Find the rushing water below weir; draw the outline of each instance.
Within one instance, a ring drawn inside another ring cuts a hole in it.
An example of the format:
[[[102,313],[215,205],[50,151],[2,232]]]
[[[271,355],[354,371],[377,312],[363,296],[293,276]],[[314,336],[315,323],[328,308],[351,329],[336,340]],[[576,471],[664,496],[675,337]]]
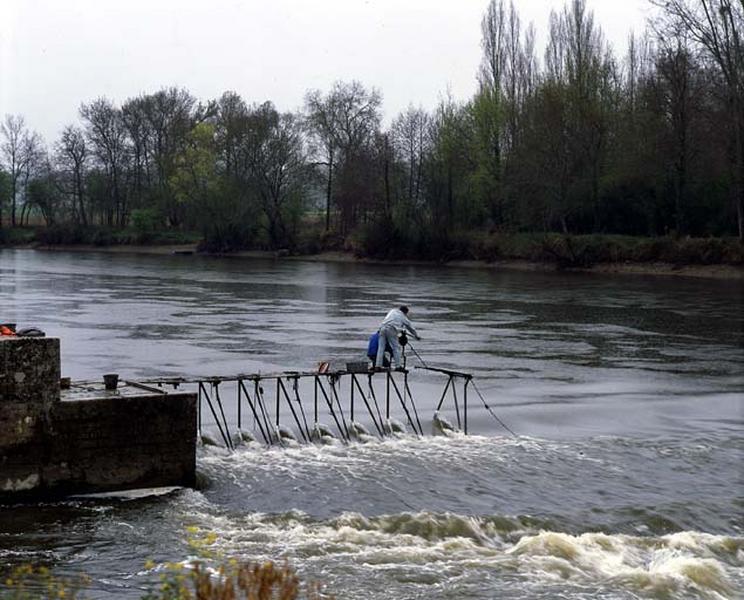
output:
[[[403,438],[365,444],[279,448],[199,449],[198,468],[205,485],[160,496],[82,499],[32,506],[0,506],[0,565],[45,564],[61,577],[84,572],[92,578],[90,597],[138,598],[158,578],[163,563],[189,558],[187,527],[217,534],[216,551],[245,560],[288,559],[304,579],[321,581],[336,598],[390,599],[523,598],[744,598],[744,399],[744,286],[740,283],[656,277],[502,272],[436,267],[66,253],[0,250],[0,320],[38,327],[62,339],[62,373],[79,380],[114,371],[129,377],[230,374],[314,368],[319,360],[359,360],[368,337],[388,308],[406,301],[423,339],[414,346],[428,365],[470,371],[496,415],[520,436],[514,438],[471,396],[468,436]],[[430,392],[415,398],[426,430],[442,389],[417,370],[412,384]]]

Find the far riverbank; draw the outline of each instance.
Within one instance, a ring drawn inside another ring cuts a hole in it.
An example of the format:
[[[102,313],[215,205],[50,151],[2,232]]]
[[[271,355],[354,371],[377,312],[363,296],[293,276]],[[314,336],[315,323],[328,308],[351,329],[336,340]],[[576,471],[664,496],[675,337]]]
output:
[[[284,252],[255,250],[224,253],[211,253],[199,252],[197,244],[97,246],[93,245],[65,245],[43,246],[35,243],[9,246],[18,249],[30,249],[55,252],[93,252],[115,254],[208,256],[234,260],[267,259],[297,261],[357,263],[362,264],[437,265],[450,268],[527,271],[536,272],[549,272],[556,271],[613,274],[648,275],[687,277],[722,280],[744,281],[744,266],[725,264],[680,264],[661,261],[645,262],[604,262],[582,267],[561,265],[558,261],[548,261],[511,258],[492,260],[462,260],[440,261],[408,260],[387,260],[357,257],[351,252],[327,251],[314,254],[290,255]]]

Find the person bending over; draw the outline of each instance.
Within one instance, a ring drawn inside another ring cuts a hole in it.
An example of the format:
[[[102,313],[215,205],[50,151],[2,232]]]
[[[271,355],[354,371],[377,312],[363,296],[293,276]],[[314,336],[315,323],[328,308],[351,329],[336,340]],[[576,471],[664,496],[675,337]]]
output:
[[[398,333],[406,331],[411,334],[417,340],[421,339],[413,325],[408,317],[409,309],[407,306],[403,305],[398,308],[390,310],[381,323],[379,330],[379,340],[375,365],[376,368],[381,368],[383,363],[385,348],[388,344],[392,350],[393,356],[393,363],[396,369],[401,369],[401,348],[398,339]]]

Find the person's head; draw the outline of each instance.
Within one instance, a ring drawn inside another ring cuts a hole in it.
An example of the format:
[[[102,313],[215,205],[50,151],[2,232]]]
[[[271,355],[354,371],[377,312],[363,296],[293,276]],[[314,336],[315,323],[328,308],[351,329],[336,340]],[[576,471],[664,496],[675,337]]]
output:
[[[409,311],[409,307],[406,305],[401,305],[399,308],[399,309],[404,315],[408,315]]]

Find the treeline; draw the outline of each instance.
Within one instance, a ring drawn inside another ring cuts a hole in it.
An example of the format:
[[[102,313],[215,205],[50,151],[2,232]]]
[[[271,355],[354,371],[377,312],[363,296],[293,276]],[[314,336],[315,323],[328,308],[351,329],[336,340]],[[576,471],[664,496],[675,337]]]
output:
[[[1,128],[0,225],[24,225],[34,213],[42,216],[47,226],[129,228],[143,235],[159,231],[199,230],[208,249],[283,248],[305,251],[347,243],[365,255],[440,257],[466,232],[518,232],[603,233],[649,236],[744,236],[744,2],[738,0],[659,0],[654,24],[644,36],[630,36],[627,56],[617,57],[583,0],[571,0],[562,11],[551,13],[547,47],[538,60],[533,26],[524,27],[512,3],[491,0],[481,24],[482,54],[476,95],[464,104],[445,97],[433,112],[411,107],[382,127],[382,94],[356,81],[338,82],[328,91],[308,91],[301,113],[282,113],[270,102],[251,105],[233,91],[203,103],[184,89],[170,88],[132,98],[118,106],[103,97],[80,106],[80,123],[67,126],[49,149],[19,116],[6,116]]]

